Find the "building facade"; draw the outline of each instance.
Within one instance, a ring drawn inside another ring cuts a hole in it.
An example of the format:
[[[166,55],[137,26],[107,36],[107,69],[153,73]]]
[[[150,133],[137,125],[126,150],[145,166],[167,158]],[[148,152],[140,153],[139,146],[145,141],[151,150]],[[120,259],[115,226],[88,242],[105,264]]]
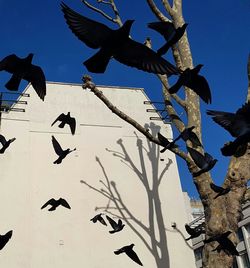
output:
[[[161,155],[159,146],[153,144],[131,126],[111,112],[90,90],[83,90],[81,85],[47,82],[47,93],[44,103],[38,98],[32,86],[28,86],[11,110],[1,114],[1,134],[7,138],[17,138],[0,158],[1,163],[0,176],[0,209],[1,213],[0,230],[1,235],[13,229],[12,238],[1,251],[0,266],[11,268],[49,268],[88,267],[92,268],[115,267],[125,268],[139,266],[124,254],[115,255],[114,250],[133,243],[135,251],[145,267],[154,268],[180,267],[195,268],[195,262],[192,248],[188,247],[183,236],[172,227],[174,222],[181,232],[185,232],[184,225],[188,220],[186,216],[184,200],[181,188],[175,155],[168,151]],[[113,104],[143,125],[155,136],[159,132],[167,138],[172,139],[171,126],[156,118],[151,118],[152,114],[146,111],[155,109],[142,89],[99,86],[105,96],[109,98]],[[98,213],[103,213],[117,220],[121,219],[126,225],[121,232],[110,234],[111,227],[91,222],[90,219]],[[69,127],[59,128],[57,124],[50,126],[59,114],[68,112],[76,119],[77,124],[75,136],[71,134]],[[52,135],[57,139],[63,149],[77,149],[66,157],[60,165],[53,164],[57,157],[52,144]],[[60,206],[54,211],[48,211],[49,208],[41,209],[42,205],[52,198],[56,199],[63,198],[69,203],[71,210]],[[7,97],[3,94],[3,100]]]

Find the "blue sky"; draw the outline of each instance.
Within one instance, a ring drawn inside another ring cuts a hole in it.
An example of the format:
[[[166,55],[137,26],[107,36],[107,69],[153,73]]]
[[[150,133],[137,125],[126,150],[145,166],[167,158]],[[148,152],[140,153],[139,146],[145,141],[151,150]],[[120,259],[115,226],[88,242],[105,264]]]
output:
[[[246,101],[247,78],[246,67],[250,44],[250,0],[237,0],[203,1],[197,0],[187,1],[183,0],[183,12],[185,20],[188,24],[188,35],[195,65],[204,64],[201,74],[207,78],[212,92],[212,105],[201,104],[203,120],[203,137],[205,150],[219,160],[212,172],[215,182],[219,184],[223,181],[229,159],[222,156],[219,149],[227,141],[233,138],[205,115],[205,109],[212,109],[234,112]],[[88,72],[81,63],[94,54],[94,50],[88,48],[73,35],[66,24],[60,9],[60,1],[56,0],[32,1],[0,0],[1,49],[0,58],[13,53],[23,57],[32,51],[35,55],[32,63],[42,66],[48,81],[75,82],[80,84],[82,75]],[[151,100],[161,101],[161,87],[156,77],[133,68],[111,61],[105,74],[92,75],[96,84],[138,87],[143,87]],[[161,37],[146,27],[147,23],[156,20],[144,0],[128,0],[124,1],[116,0],[122,20],[135,19],[131,34],[136,41],[143,42],[148,35],[152,38],[154,50],[160,47],[163,41]],[[88,9],[78,0],[65,0],[66,4],[84,15],[102,22],[111,27],[117,27],[99,15]],[[185,164],[182,160],[178,160],[183,189],[188,191],[191,196],[198,196]],[[4,85],[8,76],[3,71],[0,76],[1,90],[4,90]],[[88,0],[93,4],[98,5],[96,0]],[[171,55],[167,54],[167,59],[171,60]],[[162,1],[155,1],[160,6]],[[22,90],[26,83],[22,83]]]

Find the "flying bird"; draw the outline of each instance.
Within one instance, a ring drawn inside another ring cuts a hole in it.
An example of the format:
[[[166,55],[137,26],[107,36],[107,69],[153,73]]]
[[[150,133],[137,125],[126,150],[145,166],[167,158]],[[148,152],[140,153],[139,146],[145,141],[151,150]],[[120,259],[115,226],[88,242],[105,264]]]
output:
[[[5,246],[9,240],[12,236],[13,231],[12,230],[3,235],[0,235],[0,250],[2,250]]]
[[[95,49],[100,49],[96,54],[84,62],[84,64],[89,71],[95,73],[104,73],[108,64],[110,59],[113,58],[121,63],[150,73],[171,75],[175,74],[179,74],[179,70],[173,65],[161,57],[154,51],[142,44],[131,39],[129,35],[132,24],[135,20],[127,20],[122,27],[116,30],[111,29],[105,25],[81,15],[70,8],[62,2],[61,7],[68,25],[71,30],[76,36],[79,39],[89,47]]]
[[[44,73],[42,69],[38,66],[32,64],[32,60],[34,55],[35,54],[31,53],[25,58],[20,58],[14,54],[9,55],[0,61],[0,71],[5,71],[11,73],[12,75],[10,79],[6,84],[5,87],[9,90],[13,91],[17,91],[19,87],[21,80],[23,79],[31,83],[33,87],[38,95],[40,99],[44,100],[46,93],[46,81]]]
[[[210,88],[208,83],[204,76],[199,75],[199,72],[203,65],[201,64],[198,65],[192,69],[188,68],[183,71],[180,75],[177,81],[173,86],[168,89],[169,93],[172,94],[177,93],[179,89],[183,86],[185,86],[193,90],[204,102],[208,104],[211,103],[212,98]]]
[[[190,140],[193,146],[196,147],[202,147],[202,145],[197,135],[193,132],[194,126],[188,128],[186,128],[181,132],[179,136],[175,139],[174,140],[173,142],[175,142],[181,138],[185,141]]]
[[[7,148],[8,148],[10,144],[16,140],[16,138],[9,139],[8,141],[6,140],[4,136],[0,134],[0,143],[2,144],[2,148],[0,150],[0,154],[3,154]]]
[[[159,151],[162,153],[166,151],[168,149],[176,148],[178,147],[175,143],[175,141],[171,142],[165,137],[159,133],[158,134],[158,138],[161,144],[164,148],[161,150]]]
[[[227,237],[231,234],[231,231],[227,231],[227,232],[213,236],[206,240],[204,240],[204,243],[209,243],[213,241],[216,241],[220,244],[212,251],[216,251],[220,252],[221,250],[225,251],[226,254],[234,256],[234,255],[239,256],[239,254],[235,246],[231,240]]]
[[[148,27],[156,31],[162,35],[165,39],[168,42],[162,46],[157,52],[160,56],[164,55],[169,49],[171,47],[179,41],[185,32],[186,28],[188,24],[186,23],[181,26],[182,27],[175,28],[173,24],[174,23],[168,22],[150,22],[152,23],[148,23]]]
[[[226,156],[231,156],[237,153],[237,150],[242,146],[246,144],[250,141],[250,102],[247,102],[239,109],[234,113],[227,112],[221,111],[207,110],[207,114],[211,116],[212,116],[213,121],[215,122],[228,131],[232,136],[236,138],[234,141],[227,144],[222,148],[221,149],[223,155]]]
[[[92,221],[94,223],[96,223],[98,221],[102,224],[107,226],[107,224],[103,218],[103,216],[102,218],[103,213],[99,213],[101,214],[98,214],[91,219],[89,220]]]
[[[112,230],[108,232],[112,234],[120,231],[124,228],[125,224],[123,224],[121,219],[118,220],[118,223],[117,223],[111,218],[107,215],[106,216],[106,217],[110,224],[113,229],[114,230]]]
[[[52,143],[55,151],[58,156],[58,159],[53,162],[55,164],[60,164],[65,157],[70,153],[76,150],[76,148],[75,148],[72,150],[69,149],[69,148],[65,150],[63,150],[58,142],[54,136],[52,134]]]
[[[217,159],[214,159],[210,154],[206,153],[203,156],[201,153],[194,149],[187,146],[188,151],[192,158],[195,163],[200,169],[198,172],[193,173],[193,176],[196,177],[202,174],[203,173],[207,172],[213,168],[217,161]]]
[[[143,266],[143,265],[135,251],[133,250],[134,244],[129,244],[131,245],[125,246],[113,252],[117,255],[121,254],[122,253],[126,253],[128,257],[129,257],[135,262],[141,266]]]
[[[187,232],[187,233],[191,236],[185,239],[187,241],[194,238],[199,236],[203,233],[205,233],[205,231],[203,227],[204,226],[198,226],[194,228],[192,228],[187,224],[185,224],[185,228]]]
[[[217,195],[213,198],[215,199],[219,197],[220,196],[227,194],[231,189],[230,187],[224,188],[216,185],[212,183],[210,183],[210,186],[213,191],[217,193]]]
[[[68,203],[65,199],[61,198],[60,198],[57,200],[56,200],[53,198],[52,198],[46,202],[41,208],[42,209],[48,206],[48,205],[52,206],[48,209],[48,211],[52,211],[56,210],[56,208],[60,205],[65,207],[66,208],[71,209],[70,205]]]
[[[70,116],[70,112],[68,112],[67,115],[63,113],[58,116],[54,122],[53,122],[51,126],[52,126],[58,121],[62,122],[57,126],[60,128],[64,128],[65,124],[68,124],[70,128],[72,135],[76,134],[75,133],[76,125],[76,120],[75,118]]]

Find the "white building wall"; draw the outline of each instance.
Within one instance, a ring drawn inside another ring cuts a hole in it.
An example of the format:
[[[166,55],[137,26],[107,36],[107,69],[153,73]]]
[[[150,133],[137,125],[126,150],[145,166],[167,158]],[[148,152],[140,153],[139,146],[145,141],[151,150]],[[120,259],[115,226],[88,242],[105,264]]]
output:
[[[152,181],[158,179],[168,163],[172,162],[162,178],[159,189],[165,226],[160,226],[161,231],[164,227],[167,235],[167,247],[169,254],[169,262],[159,267],[188,268],[196,267],[193,252],[186,244],[182,235],[171,227],[171,222],[176,222],[178,229],[185,235],[184,223],[188,222],[175,157],[170,151],[160,155],[158,146],[153,145],[132,127],[112,113],[91,91],[82,89],[80,85],[53,83],[48,82],[47,94],[43,103],[29,85],[25,93],[31,94],[29,98],[21,97],[20,100],[28,100],[28,105],[18,104],[14,107],[26,108],[24,113],[12,112],[2,115],[1,132],[7,138],[17,138],[0,158],[1,163],[0,176],[0,218],[0,235],[13,229],[13,236],[1,253],[0,266],[11,268],[52,268],[85,267],[94,268],[117,267],[123,268],[139,266],[123,254],[118,256],[114,255],[113,251],[125,245],[135,243],[134,249],[146,268],[157,267],[153,256],[145,244],[152,245],[148,236],[132,219],[128,220],[140,234],[142,239],[126,224],[124,230],[112,235],[107,232],[111,228],[90,222],[90,218],[105,210],[109,200],[80,181],[84,181],[99,190],[106,190],[100,179],[105,183],[114,181],[122,201],[139,223],[142,222],[147,229],[149,225],[149,213],[147,192],[143,184],[146,177],[151,189]],[[100,87],[104,94],[120,109],[137,120],[142,125],[149,124],[155,133],[159,131],[170,139],[172,135],[170,126],[158,121],[150,121],[146,108],[153,108],[142,103],[148,100],[142,89]],[[72,136],[67,126],[63,129],[50,125],[60,113],[69,111],[77,119],[76,135]],[[66,157],[60,165],[54,165],[53,161],[57,158],[51,143],[51,135],[55,136],[63,148],[76,148],[77,150]],[[39,209],[48,199],[64,197],[71,205],[71,210],[59,207],[53,212]],[[124,159],[123,145],[129,157]],[[119,215],[116,209],[108,210]],[[103,208],[95,212],[96,207]],[[157,217],[155,212],[151,219]],[[159,230],[155,229],[157,238]],[[114,194],[115,189],[110,185]]]

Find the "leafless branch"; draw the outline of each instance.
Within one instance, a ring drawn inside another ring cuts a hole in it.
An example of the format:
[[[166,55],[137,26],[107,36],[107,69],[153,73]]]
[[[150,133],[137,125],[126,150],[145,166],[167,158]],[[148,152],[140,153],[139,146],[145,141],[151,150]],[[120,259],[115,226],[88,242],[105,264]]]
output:
[[[155,3],[154,0],[147,0],[148,5],[155,16],[161,21],[170,21],[158,8]]]

